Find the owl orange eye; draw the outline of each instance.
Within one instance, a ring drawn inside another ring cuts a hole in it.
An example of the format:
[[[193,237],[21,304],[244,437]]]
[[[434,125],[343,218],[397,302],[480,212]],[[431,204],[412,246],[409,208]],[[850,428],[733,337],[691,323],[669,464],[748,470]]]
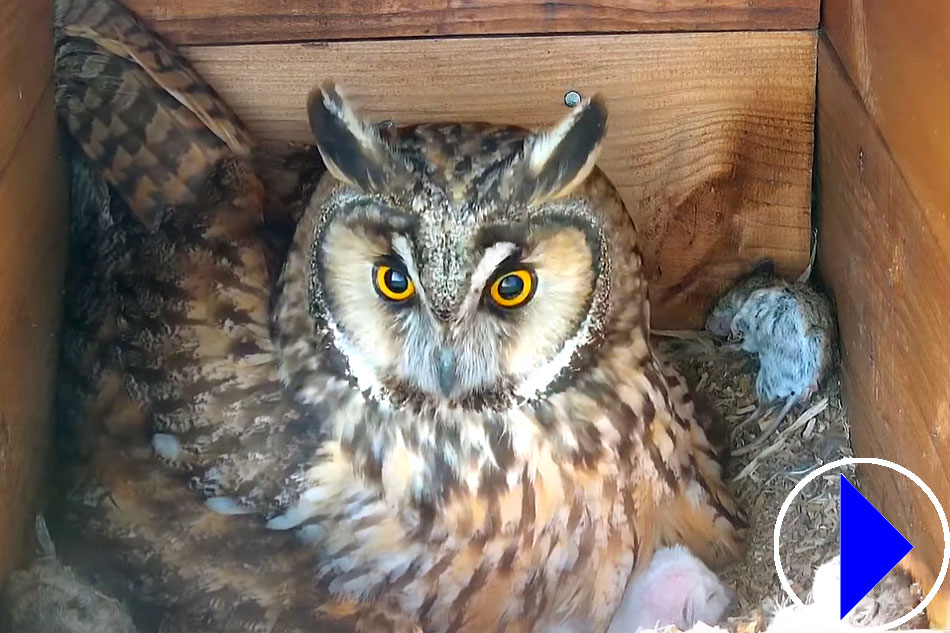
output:
[[[532,298],[536,283],[536,279],[532,271],[525,269],[518,269],[503,274],[494,281],[490,289],[490,296],[497,305],[504,308],[516,308],[526,303]]]
[[[407,300],[413,296],[415,292],[414,284],[407,274],[403,271],[385,264],[379,264],[375,267],[373,276],[375,289],[380,296],[390,301],[397,302],[402,302]]]

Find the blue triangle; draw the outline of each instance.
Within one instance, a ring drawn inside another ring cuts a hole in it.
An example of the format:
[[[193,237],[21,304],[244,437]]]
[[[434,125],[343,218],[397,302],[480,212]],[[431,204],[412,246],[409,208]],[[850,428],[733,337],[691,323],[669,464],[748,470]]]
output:
[[[913,549],[913,545],[896,530],[887,520],[842,474],[840,480],[840,570],[840,618],[844,617]]]

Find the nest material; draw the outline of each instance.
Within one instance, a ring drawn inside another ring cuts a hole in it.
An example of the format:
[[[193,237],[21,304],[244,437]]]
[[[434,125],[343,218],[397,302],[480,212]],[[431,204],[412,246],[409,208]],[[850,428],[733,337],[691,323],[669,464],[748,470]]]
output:
[[[698,624],[689,633],[757,633],[775,631],[822,630],[824,620],[811,620],[807,611],[780,623],[773,619],[780,610],[788,613],[787,601],[773,564],[773,530],[779,510],[794,486],[813,470],[832,461],[852,456],[850,427],[837,373],[808,401],[794,408],[773,434],[766,438],[753,452],[727,460],[725,476],[739,504],[746,509],[750,524],[749,547],[744,559],[719,572],[723,580],[738,592],[738,613],[716,628]],[[656,351],[679,367],[691,384],[711,399],[725,420],[733,449],[745,446],[757,438],[768,422],[742,424],[757,405],[754,386],[758,364],[747,354],[720,349],[705,332],[653,332]],[[864,489],[852,466],[830,472],[810,483],[792,504],[782,523],[780,554],[785,573],[797,595],[807,603],[815,570],[839,554],[839,474],[843,474],[860,490]],[[896,568],[873,590],[851,614],[852,626],[862,627],[894,620],[918,605],[923,595],[906,572]],[[922,614],[899,628],[918,631],[927,627],[927,617]]]
[[[811,400],[794,408],[775,432],[751,453],[728,459],[725,476],[740,505],[746,510],[750,524],[749,547],[744,559],[721,571],[721,576],[738,594],[740,615],[723,624],[731,630],[747,632],[765,629],[768,605],[785,596],[773,565],[773,529],[780,507],[795,485],[812,470],[840,458],[852,456],[849,423],[841,397],[838,376],[833,376]],[[730,445],[736,449],[752,442],[762,432],[759,424],[741,424],[757,406],[754,385],[757,369],[756,361],[746,354],[720,350],[704,332],[655,332],[654,343],[660,355],[673,362],[693,385],[709,397],[723,416],[730,435]],[[783,522],[781,552],[785,572],[797,594],[804,598],[810,586],[814,570],[838,553],[840,528],[838,512],[839,471],[860,489],[852,467],[829,473],[808,485],[792,505]]]

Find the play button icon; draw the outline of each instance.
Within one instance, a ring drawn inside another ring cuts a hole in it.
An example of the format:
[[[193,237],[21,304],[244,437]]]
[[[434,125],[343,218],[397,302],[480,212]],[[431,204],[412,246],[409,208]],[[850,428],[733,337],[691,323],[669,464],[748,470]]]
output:
[[[890,524],[887,520],[842,474],[840,480],[840,619],[845,617],[914,547],[901,533]]]
[[[840,618],[846,616],[914,547],[842,476],[840,481],[840,582],[839,586]],[[780,539],[783,521],[795,500],[809,484],[830,471],[848,466],[865,465],[887,468],[909,479],[926,494],[933,506],[940,522],[944,545],[940,569],[926,596],[912,611],[890,622],[861,629],[869,633],[883,633],[907,623],[923,612],[939,592],[950,568],[950,521],[935,493],[920,477],[900,464],[876,457],[846,457],[817,467],[798,482],[780,507],[773,530],[773,560],[782,588],[793,604],[802,609],[809,608],[794,591],[782,565],[780,553]],[[833,611],[825,616],[830,626],[835,624]]]

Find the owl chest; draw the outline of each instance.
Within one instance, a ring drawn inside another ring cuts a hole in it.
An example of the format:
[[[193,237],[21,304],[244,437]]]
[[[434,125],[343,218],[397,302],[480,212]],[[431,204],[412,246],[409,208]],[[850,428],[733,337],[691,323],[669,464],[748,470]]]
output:
[[[335,517],[309,529],[320,551],[321,573],[334,594],[360,599],[380,595],[423,623],[426,631],[534,630],[534,623],[573,617],[584,619],[596,631],[606,627],[642,548],[651,543],[649,491],[617,485],[618,478],[601,476],[595,469],[575,470],[574,465],[559,464],[549,455],[537,459],[531,468],[522,463],[501,486],[457,493],[437,507],[399,503],[382,492],[355,502],[365,491],[365,482],[355,482],[339,497],[350,502],[325,515]]]

